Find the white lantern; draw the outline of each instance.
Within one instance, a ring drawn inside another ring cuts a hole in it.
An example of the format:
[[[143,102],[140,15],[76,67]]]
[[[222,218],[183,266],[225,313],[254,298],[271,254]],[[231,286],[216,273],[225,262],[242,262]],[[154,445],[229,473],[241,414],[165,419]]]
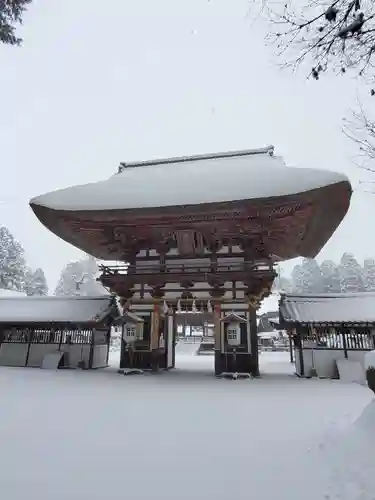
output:
[[[240,324],[238,323],[232,322],[227,324],[227,340],[229,345],[231,345],[235,346],[240,344],[241,335]]]
[[[128,343],[130,342],[134,342],[136,338],[137,334],[137,329],[136,324],[129,323],[125,323],[124,325],[123,336],[123,340]]]

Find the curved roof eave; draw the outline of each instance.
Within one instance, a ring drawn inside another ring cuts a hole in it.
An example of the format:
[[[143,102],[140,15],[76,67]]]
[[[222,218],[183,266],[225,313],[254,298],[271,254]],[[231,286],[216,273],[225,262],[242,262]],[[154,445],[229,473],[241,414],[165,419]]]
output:
[[[224,203],[224,210],[239,210],[245,213],[253,207],[266,213],[274,207],[278,215],[278,207],[300,205],[302,212],[307,208],[307,216],[305,220],[300,220],[300,209],[296,213],[296,225],[287,217],[284,229],[284,234],[279,243],[274,241],[269,249],[270,255],[275,255],[278,262],[300,256],[313,258],[317,255],[333,234],[343,219],[350,205],[351,189],[349,182],[341,182],[336,184],[317,189],[294,196],[287,196],[278,198],[240,202]],[[108,237],[112,241],[113,228],[118,224],[138,224],[138,218],[160,227],[168,221],[172,221],[182,213],[190,214],[197,210],[197,206],[176,206],[171,209],[165,207],[161,208],[129,210],[114,210],[110,212],[104,210],[84,211],[55,210],[31,203],[31,207],[41,223],[63,240],[98,258],[105,260],[123,260],[123,249],[121,255],[113,254],[113,250],[106,249],[104,242]],[[223,210],[223,204],[202,205],[200,212],[204,209],[208,213]],[[286,249],[282,242],[286,236],[289,243]],[[282,223],[283,217],[276,215],[277,219]],[[268,228],[265,227],[265,236]],[[100,241],[99,246],[95,243]]]

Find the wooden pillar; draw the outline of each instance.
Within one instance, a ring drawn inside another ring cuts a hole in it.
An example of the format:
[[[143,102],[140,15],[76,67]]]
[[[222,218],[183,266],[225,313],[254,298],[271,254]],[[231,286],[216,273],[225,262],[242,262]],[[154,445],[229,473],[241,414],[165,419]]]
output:
[[[294,330],[295,336],[295,341],[297,345],[299,351],[300,365],[300,376],[303,377],[305,376],[304,358],[303,355],[303,344],[302,337],[305,332],[301,330],[300,326]]]
[[[29,331],[27,335],[26,340],[28,344],[27,348],[27,352],[25,362],[25,366],[28,366],[29,358],[30,353],[31,345],[34,335],[35,332],[34,329],[30,331]]]
[[[288,331],[289,346],[290,356],[290,363],[294,363],[293,348],[293,341],[292,336],[290,331]]]
[[[172,367],[175,368],[175,358],[176,348],[176,344],[178,340],[177,324],[176,309],[174,306],[173,311],[173,354]]]
[[[221,350],[221,321],[220,323],[221,315],[221,305],[220,301],[216,301],[214,304],[214,309],[213,313],[214,317],[214,325],[215,345],[215,349],[220,350]]]
[[[152,360],[151,363],[151,367],[153,372],[157,372],[159,369],[159,344],[160,322],[160,304],[158,300],[154,305],[151,321],[150,344],[151,356]]]
[[[92,369],[93,367],[94,352],[95,346],[95,329],[92,329],[91,331],[90,348],[88,364],[88,369]],[[81,356],[82,354],[82,348],[81,350]],[[83,361],[82,358],[81,361]]]
[[[221,321],[221,300],[215,300],[213,306],[213,314],[214,330],[215,352],[215,375],[220,375],[224,371],[223,362],[222,350]]]
[[[248,305],[249,318],[250,336],[250,350],[252,361],[252,375],[257,378],[260,375],[259,370],[259,356],[257,328],[256,308],[249,302]]]
[[[165,354],[164,352],[165,360],[165,369],[174,368],[175,364],[175,319],[175,315],[174,308],[169,307],[168,312],[165,318]]]
[[[347,332],[349,332],[349,330],[347,329],[341,329],[341,333],[342,343],[343,346],[345,359],[348,359],[347,340]]]
[[[108,327],[107,338],[107,349],[106,362],[106,366],[110,365],[109,364],[109,358],[111,342],[111,326]]]

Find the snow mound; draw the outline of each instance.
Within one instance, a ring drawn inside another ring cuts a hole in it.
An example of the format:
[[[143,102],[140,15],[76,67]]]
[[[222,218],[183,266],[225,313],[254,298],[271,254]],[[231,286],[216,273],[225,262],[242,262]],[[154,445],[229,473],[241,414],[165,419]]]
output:
[[[375,350],[372,351],[368,352],[367,352],[365,356],[365,369],[374,368],[375,370]]]
[[[354,423],[354,428],[358,429],[359,432],[364,433],[368,433],[372,434],[367,436],[373,440],[374,440],[375,436],[375,399],[373,399],[365,408],[361,415]]]
[[[373,457],[375,437],[375,399],[367,405],[359,418],[350,426],[336,435],[326,450],[327,467],[331,467],[332,473],[329,479],[329,484],[326,499],[354,500],[374,500],[375,496],[375,462]]]

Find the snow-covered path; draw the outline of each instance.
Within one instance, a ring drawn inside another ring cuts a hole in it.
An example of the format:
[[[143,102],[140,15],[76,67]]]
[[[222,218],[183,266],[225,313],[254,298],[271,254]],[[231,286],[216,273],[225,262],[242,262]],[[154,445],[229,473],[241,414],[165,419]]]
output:
[[[186,363],[187,371],[181,369],[169,374],[122,377],[113,370],[90,372],[0,368],[0,384],[2,403],[0,413],[0,436],[2,459],[0,470],[0,490],[2,498],[9,500],[23,500],[27,495],[43,500],[87,500],[127,498],[134,500],[151,498],[202,500],[235,498],[239,500],[252,498],[266,500],[325,500],[331,472],[321,457],[321,450],[327,435],[356,419],[371,398],[371,392],[362,387],[320,380],[300,380],[290,376],[268,376],[256,381],[236,381],[218,380],[212,377],[213,358],[209,356],[195,357],[186,355],[178,358],[177,366]]]

